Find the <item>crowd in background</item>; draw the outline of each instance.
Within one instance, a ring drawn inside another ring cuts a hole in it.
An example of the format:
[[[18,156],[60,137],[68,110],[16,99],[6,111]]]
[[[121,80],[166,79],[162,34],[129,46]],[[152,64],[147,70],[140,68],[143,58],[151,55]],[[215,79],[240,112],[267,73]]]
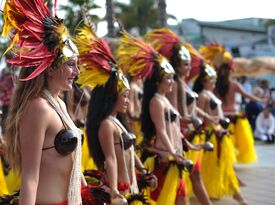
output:
[[[251,85],[245,76],[239,77],[239,81],[243,88],[247,92],[256,96],[260,98],[265,98],[269,100],[265,103],[263,103],[247,99],[241,96],[235,96],[240,99],[236,101],[241,105],[238,106],[240,111],[245,111],[253,131],[255,140],[263,141],[269,143],[274,143],[275,125],[274,114],[275,116],[275,103],[274,88],[270,88],[268,80],[258,80],[254,86]]]

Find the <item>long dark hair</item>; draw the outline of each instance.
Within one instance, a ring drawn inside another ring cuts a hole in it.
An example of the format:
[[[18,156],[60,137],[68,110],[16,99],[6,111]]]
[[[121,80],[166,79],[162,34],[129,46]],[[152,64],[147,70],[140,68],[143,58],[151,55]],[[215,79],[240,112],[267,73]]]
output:
[[[156,133],[154,124],[153,123],[150,114],[150,101],[157,91],[157,84],[162,81],[159,65],[156,64],[153,69],[153,72],[151,77],[146,79],[144,83],[144,89],[142,105],[141,122],[141,128],[144,135],[144,138],[148,140],[148,141],[152,140]]]
[[[105,159],[99,140],[98,133],[101,122],[109,116],[112,112],[115,106],[116,102],[118,98],[118,94],[116,88],[116,78],[113,74],[109,79],[105,85],[96,87],[91,93],[91,98],[89,103],[88,110],[86,125],[86,130],[88,141],[89,151],[95,163],[99,169],[104,170],[104,163]]]
[[[217,73],[217,79],[215,88],[214,92],[224,101],[226,97],[229,90],[230,83],[229,82],[230,69],[229,64],[223,64],[218,68]]]
[[[180,57],[179,56],[180,44],[176,44],[172,49],[172,55],[169,60],[170,63],[174,69],[176,73],[177,75],[178,73],[178,66],[179,68],[182,63],[182,61]]]
[[[182,116],[184,112],[183,109],[183,94],[184,90],[183,89],[183,85],[181,81],[179,80],[180,76],[178,69],[181,65],[182,64],[182,60],[179,56],[179,52],[181,48],[181,44],[177,43],[173,48],[172,51],[172,55],[170,58],[170,63],[174,69],[176,74],[174,76],[174,80],[177,84],[177,102],[178,106],[177,108],[181,115],[182,113]]]
[[[205,65],[202,61],[200,67],[200,73],[196,80],[195,81],[193,87],[193,91],[194,91],[199,94],[204,88],[203,83],[207,74],[205,71]]]

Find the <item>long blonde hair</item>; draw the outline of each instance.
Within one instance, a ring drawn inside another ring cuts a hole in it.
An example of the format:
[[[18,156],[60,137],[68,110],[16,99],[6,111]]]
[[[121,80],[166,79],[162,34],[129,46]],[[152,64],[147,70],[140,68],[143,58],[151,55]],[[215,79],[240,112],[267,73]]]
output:
[[[10,165],[13,168],[18,172],[21,173],[21,162],[20,139],[20,132],[19,134],[20,123],[23,117],[25,112],[28,107],[31,100],[35,98],[40,96],[44,88],[46,88],[46,71],[45,71],[39,75],[35,78],[28,81],[23,81],[17,80],[12,98],[11,104],[9,108],[9,111],[6,123],[5,140],[7,144],[7,158]],[[20,70],[19,80],[29,75],[34,69],[28,68],[24,68]]]

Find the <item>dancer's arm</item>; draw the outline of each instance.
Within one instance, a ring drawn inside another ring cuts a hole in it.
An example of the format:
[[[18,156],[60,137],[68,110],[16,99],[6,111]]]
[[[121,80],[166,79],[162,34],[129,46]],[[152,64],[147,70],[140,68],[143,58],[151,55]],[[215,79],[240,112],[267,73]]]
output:
[[[232,84],[237,92],[238,92],[244,97],[249,99],[253,101],[261,102],[262,103],[266,103],[267,101],[267,99],[263,98],[256,97],[256,96],[248,94],[241,86],[238,82],[234,81],[232,81]]]
[[[108,181],[110,190],[114,190],[117,191],[117,187],[118,175],[117,170],[118,170],[114,144],[114,128],[110,121],[106,120],[101,123],[99,130],[99,139],[101,147],[105,157],[105,161],[106,171]]]
[[[19,203],[21,205],[35,205],[38,185],[39,181],[39,173],[42,153],[42,149],[45,136],[47,128],[49,124],[50,116],[48,108],[41,103],[41,99],[37,99],[32,101],[25,113],[20,123],[20,136],[21,158],[21,163],[22,167],[21,180],[20,198]],[[43,116],[43,119],[40,117]]]

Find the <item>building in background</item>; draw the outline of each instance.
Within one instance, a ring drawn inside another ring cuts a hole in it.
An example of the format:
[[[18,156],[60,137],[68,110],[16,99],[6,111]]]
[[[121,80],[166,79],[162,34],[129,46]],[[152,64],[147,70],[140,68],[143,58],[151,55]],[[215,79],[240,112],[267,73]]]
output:
[[[266,28],[267,23],[270,19],[252,18],[245,18],[247,19],[230,20],[226,21],[214,22],[198,21],[194,19],[184,19],[176,26],[171,26],[171,29],[177,33],[184,39],[193,44],[198,49],[202,44],[217,43],[223,44],[232,54],[235,57],[241,57],[250,58],[260,56],[275,56],[275,26],[270,26]],[[270,81],[270,87],[275,87],[274,75],[266,74],[258,77],[249,79],[250,83],[254,86],[258,83],[257,82],[264,79]]]
[[[247,19],[232,20],[226,21],[214,22],[198,21],[194,19],[183,19],[177,29],[181,36],[188,41],[190,41],[196,48],[202,44],[215,43],[220,43],[224,45],[235,57],[243,57],[266,56],[271,56],[275,55],[275,27],[273,26],[268,29],[265,28],[265,25],[268,19],[252,18],[245,18]],[[174,30],[177,28],[173,28]]]

